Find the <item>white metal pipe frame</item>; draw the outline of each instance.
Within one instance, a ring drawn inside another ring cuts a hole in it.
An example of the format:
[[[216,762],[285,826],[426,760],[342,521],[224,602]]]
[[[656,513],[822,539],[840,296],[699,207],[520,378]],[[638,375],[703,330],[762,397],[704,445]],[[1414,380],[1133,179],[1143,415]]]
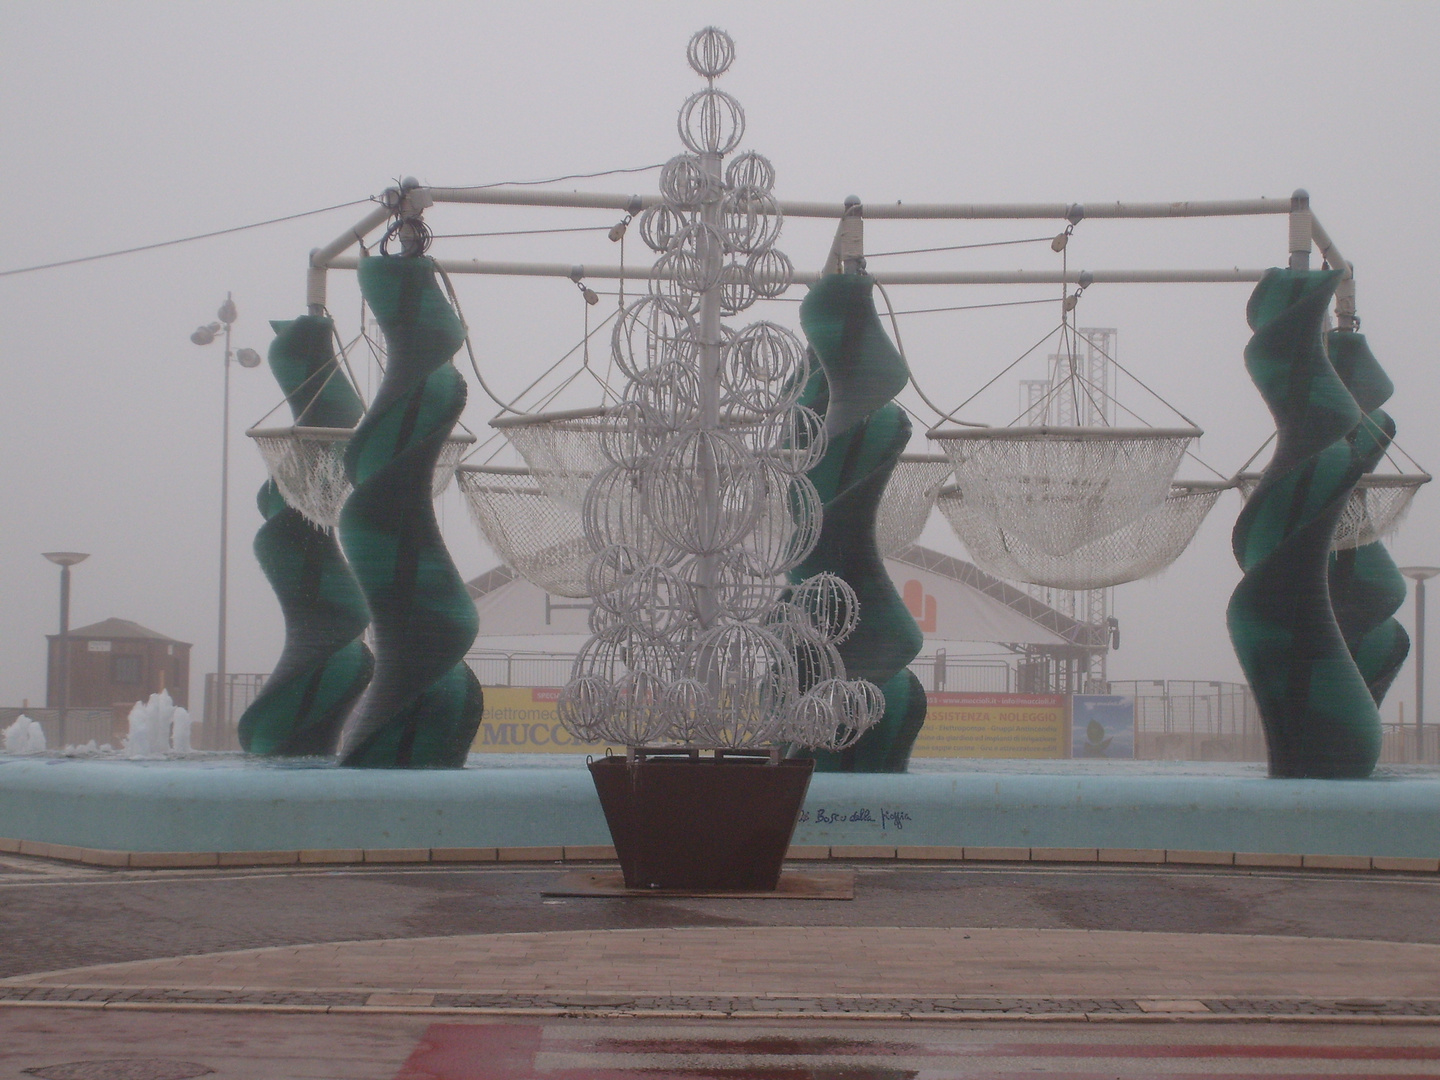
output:
[[[1343,323],[1354,320],[1354,271],[1310,210],[1307,194],[1300,190],[1289,198],[1160,202],[1054,203],[863,203],[862,216],[874,220],[1052,220],[1074,224],[1085,219],[1147,219],[1290,215],[1291,260],[1298,258],[1297,245],[1311,240],[1329,265],[1348,271],[1337,294],[1337,314]],[[1239,283],[1259,281],[1264,269],[1235,267],[1208,269],[1149,269],[973,271],[883,271],[872,275],[882,285],[1042,285]],[[660,201],[659,195],[542,191],[514,187],[474,188],[422,187],[409,180],[395,195],[416,210],[440,203],[596,209],[609,209],[634,214]],[[499,276],[648,280],[654,276],[653,268],[451,258],[434,260],[445,273]],[[327,270],[356,270],[360,258],[344,253],[388,221],[396,211],[382,203],[338,238],[310,253],[307,298],[312,311],[324,310]],[[856,205],[851,202],[781,201],[779,207],[784,216],[841,219]],[[820,271],[795,271],[792,282],[808,286],[820,278]]]

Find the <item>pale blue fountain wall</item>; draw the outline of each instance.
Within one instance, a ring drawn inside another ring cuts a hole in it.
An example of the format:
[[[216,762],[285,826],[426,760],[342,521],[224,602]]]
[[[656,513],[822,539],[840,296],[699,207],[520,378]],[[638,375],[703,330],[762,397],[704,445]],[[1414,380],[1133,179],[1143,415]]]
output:
[[[581,768],[470,768],[462,770],[372,771],[289,764],[102,761],[0,756],[0,837],[134,852],[545,846],[609,844],[609,836],[588,772]],[[1280,853],[1440,857],[1440,776],[1398,772],[1363,781],[1266,780],[1261,766],[1200,767],[1147,762],[1116,769],[1023,771],[1017,763],[986,763],[990,770],[894,775],[815,775],[793,842],[808,845],[985,846],[1153,848]]]

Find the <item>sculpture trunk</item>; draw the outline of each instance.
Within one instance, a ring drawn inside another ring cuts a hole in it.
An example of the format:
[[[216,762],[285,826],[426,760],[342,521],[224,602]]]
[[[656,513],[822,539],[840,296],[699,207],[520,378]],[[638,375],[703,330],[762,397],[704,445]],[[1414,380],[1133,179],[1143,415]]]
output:
[[[377,767],[462,767],[480,721],[483,703],[480,685],[463,659],[478,630],[476,611],[444,544],[434,512],[430,483],[440,451],[465,405],[465,384],[449,360],[464,341],[463,326],[436,283],[433,261],[423,258],[381,256],[362,259],[358,274],[362,292],[386,336],[388,358],[384,381],[346,450],[345,468],[354,488],[341,513],[339,536],[371,609],[376,673],[346,722],[339,745],[341,765]]]
[[[1331,606],[1328,575],[1332,534],[1352,488],[1373,459],[1375,438],[1326,355],[1320,335],[1321,320],[1341,274],[1278,269],[1267,272],[1251,296],[1246,315],[1254,334],[1245,351],[1246,365],[1277,423],[1276,452],[1237,521],[1232,537],[1233,551],[1245,574],[1228,604],[1227,623],[1240,663],[1254,692],[1265,731],[1272,777],[1358,778],[1370,775],[1380,750],[1379,716],[1369,690],[1347,647]]]
[[[245,751],[268,756],[326,755],[333,754],[345,716],[373,673],[373,657],[360,638],[369,620],[366,602],[332,532],[314,526],[286,502],[273,481],[267,481],[256,498],[264,521],[254,540],[255,554],[280,603],[286,627],[285,645],[272,675],[238,721],[238,738]],[[320,427],[350,428],[359,421],[363,408],[357,393],[335,360],[331,319],[307,315],[293,321],[272,323],[276,334],[268,359],[297,423]]]
[[[1344,639],[1378,708],[1408,655],[1411,639],[1394,615],[1404,602],[1407,591],[1404,577],[1379,540],[1330,554],[1329,583],[1332,605]],[[1375,467],[1394,434],[1393,420],[1380,408],[1393,392],[1393,384],[1373,355],[1364,336],[1354,331],[1334,330],[1326,335],[1327,352],[1340,378],[1367,417],[1351,436],[1353,440],[1364,427],[1371,433],[1374,460],[1367,465],[1367,472]]]
[[[887,481],[910,437],[910,422],[892,399],[908,383],[907,365],[883,331],[873,300],[873,280],[859,274],[828,274],[813,287],[801,305],[801,323],[818,364],[800,402],[825,417],[828,446],[823,460],[807,474],[822,498],[824,513],[820,538],[810,555],[790,576],[796,584],[826,570],[837,574],[853,587],[859,601],[859,626],[839,647],[848,678],[869,680],[879,686],[887,702],[883,718],[853,746],[838,753],[816,752],[817,768],[823,771],[904,772],[927,709],[921,682],[906,668],[922,647],[923,636],[887,574],[876,538],[876,515]]]

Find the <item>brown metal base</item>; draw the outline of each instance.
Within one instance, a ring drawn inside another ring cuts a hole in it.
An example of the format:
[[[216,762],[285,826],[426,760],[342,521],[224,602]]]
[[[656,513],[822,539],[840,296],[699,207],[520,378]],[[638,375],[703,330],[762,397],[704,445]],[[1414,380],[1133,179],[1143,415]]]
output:
[[[609,757],[593,761],[589,765],[628,889],[722,892],[773,892],[778,886],[781,869],[813,771],[813,761],[726,752],[709,758],[683,751],[666,753],[641,750],[625,758]]]

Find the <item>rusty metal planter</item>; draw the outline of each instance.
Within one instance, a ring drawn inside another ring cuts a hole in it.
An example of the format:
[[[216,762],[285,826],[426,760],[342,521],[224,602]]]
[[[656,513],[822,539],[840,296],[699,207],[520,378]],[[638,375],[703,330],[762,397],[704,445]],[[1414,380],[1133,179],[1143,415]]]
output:
[[[589,766],[628,888],[733,891],[774,891],[815,764],[809,759],[774,759],[756,755],[647,752],[642,749],[626,757],[608,757],[592,761]]]

